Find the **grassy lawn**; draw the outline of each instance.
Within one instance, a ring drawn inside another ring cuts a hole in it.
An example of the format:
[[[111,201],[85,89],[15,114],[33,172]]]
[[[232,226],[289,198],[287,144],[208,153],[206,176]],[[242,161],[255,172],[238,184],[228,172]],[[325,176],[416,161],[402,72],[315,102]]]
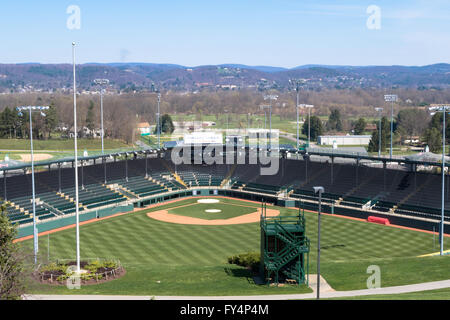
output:
[[[164,208],[169,210],[177,206],[195,203],[196,199],[188,199],[182,201],[113,218],[81,227],[81,257],[119,258],[128,272],[124,277],[104,284],[83,287],[75,292],[62,287],[33,285],[28,291],[36,293],[89,294],[181,295],[238,295],[300,293],[311,292],[304,286],[271,287],[254,284],[251,275],[246,269],[227,264],[227,256],[252,251],[259,251],[260,241],[259,223],[222,226],[206,226],[171,224],[147,218],[146,212]],[[438,244],[433,242],[433,235],[425,233],[325,215],[322,218],[322,238],[321,265],[322,275],[335,290],[365,289],[368,276],[366,267],[377,264],[381,270],[381,283],[382,287],[439,280],[450,279],[450,256],[440,257],[416,258],[419,255],[438,251]],[[69,229],[50,235],[50,259],[75,257],[75,229]],[[311,241],[309,271],[314,274],[316,269],[317,217],[315,213],[305,212],[307,234]],[[40,254],[47,256],[47,236],[42,236],[39,244]],[[294,215],[297,211],[292,209],[277,207],[284,215]],[[236,200],[225,200],[224,204],[250,204]],[[22,244],[28,248],[32,248],[32,241],[26,241]],[[445,238],[445,246],[449,246],[449,239]],[[250,206],[260,207],[257,203]]]
[[[167,212],[174,214],[190,217],[198,218],[207,220],[226,219],[232,218],[238,216],[255,212],[255,208],[238,205],[219,203],[212,204],[194,203],[194,204],[176,208],[172,209]],[[210,209],[216,209],[221,210],[221,212],[215,213],[209,213],[204,211]]]

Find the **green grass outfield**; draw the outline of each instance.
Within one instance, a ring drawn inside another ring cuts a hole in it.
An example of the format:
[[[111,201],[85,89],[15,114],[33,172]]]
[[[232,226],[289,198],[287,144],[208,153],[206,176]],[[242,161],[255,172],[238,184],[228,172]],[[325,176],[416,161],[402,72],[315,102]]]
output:
[[[250,251],[258,251],[260,244],[259,223],[219,226],[203,226],[174,224],[157,221],[147,217],[146,212],[195,203],[198,199],[188,199],[128,214],[81,226],[81,257],[119,258],[128,272],[124,277],[104,284],[83,287],[79,290],[70,290],[63,287],[36,285],[29,288],[29,293],[54,294],[106,294],[139,295],[238,295],[304,293],[312,291],[304,286],[271,287],[254,284],[250,273],[243,268],[227,264],[227,256]],[[337,290],[366,289],[367,269],[369,265],[378,265],[381,270],[381,287],[450,279],[450,256],[417,258],[418,255],[438,251],[437,237],[427,233],[362,222],[328,215],[324,215],[322,219],[321,242],[321,273],[332,287]],[[50,259],[75,257],[75,229],[68,229],[50,235]],[[306,212],[307,234],[311,241],[310,272],[315,273],[316,266],[317,214]],[[41,236],[39,244],[40,254],[46,258],[48,236]],[[261,205],[229,199],[219,199],[223,203],[252,205],[256,208]],[[285,215],[295,215],[297,210],[276,207]],[[27,240],[22,244],[31,249],[33,241]],[[446,238],[445,243],[447,248],[450,241]],[[213,209],[218,204],[210,204]]]
[[[195,204],[175,208],[168,210],[168,213],[207,220],[227,219],[243,215],[252,213],[256,211],[254,207],[245,206],[232,204],[218,203],[214,204],[198,203],[193,203]],[[215,213],[204,212],[208,209],[216,209],[221,210],[221,212]]]

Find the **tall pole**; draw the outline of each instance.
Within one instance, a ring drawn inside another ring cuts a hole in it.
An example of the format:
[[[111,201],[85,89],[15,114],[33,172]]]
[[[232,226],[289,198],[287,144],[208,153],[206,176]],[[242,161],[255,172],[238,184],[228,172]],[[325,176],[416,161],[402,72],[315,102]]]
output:
[[[375,111],[379,112],[379,125],[378,129],[379,135],[379,141],[378,156],[380,159],[381,155],[381,117],[382,119],[381,115],[383,110],[383,108],[377,107],[379,108],[375,108]]]
[[[444,205],[445,205],[444,201],[445,185],[444,180],[445,182],[444,168],[445,170],[445,131],[446,127],[445,123],[446,113],[446,108],[444,108],[443,113],[443,141],[442,162],[442,191],[441,202],[442,200],[441,207],[441,217],[440,238],[440,254],[442,257],[443,253],[443,249],[444,229]]]
[[[314,191],[314,193],[318,193],[319,195],[318,217],[318,234],[317,255],[317,299],[320,299],[320,257],[321,247],[320,243],[321,233],[321,198],[323,191],[324,193],[324,188],[320,186],[316,186],[318,187],[313,187]]]
[[[319,199],[318,218],[318,239],[317,256],[318,254],[317,261],[317,299],[320,299],[320,259],[321,247],[320,243],[321,235],[321,194],[322,194],[319,190]]]
[[[270,102],[269,117],[269,124],[270,128],[269,133],[269,148],[272,149],[271,142],[272,124],[271,126],[272,107],[272,105]]]
[[[381,155],[381,141],[382,137],[381,132],[381,116],[380,114],[379,125],[379,145],[378,156],[380,159]]]
[[[78,168],[77,145],[77,126],[76,103],[76,81],[75,58],[75,41],[72,44],[73,69],[73,85],[74,91],[73,89],[74,107],[74,156],[75,178],[75,186],[76,208],[76,261],[77,265],[76,265],[78,274],[80,271],[80,254],[79,231],[79,203],[78,180]]]
[[[33,144],[32,123],[32,112],[31,107],[29,111],[30,131],[30,137],[31,153],[31,157],[32,179],[32,196],[33,218],[33,229],[34,251],[34,263],[37,264],[38,242],[38,236],[36,224],[36,218],[35,197],[35,189],[34,168],[34,161]]]
[[[102,152],[102,156],[104,153],[104,135],[103,118],[103,87],[101,90],[101,134]]]
[[[160,102],[161,94],[162,93],[158,92],[157,102],[158,106],[157,121],[158,131],[157,129],[158,139],[158,148],[160,148],[160,133],[161,129],[160,122]]]
[[[390,159],[392,159],[393,143],[393,101],[391,101],[391,118],[390,135]]]
[[[299,108],[299,92],[298,83],[297,85],[297,91],[296,108],[296,113],[297,135],[297,151],[299,148]]]
[[[311,119],[310,110],[312,108],[308,108],[308,147],[310,147],[310,131],[311,133],[310,126],[310,117]]]
[[[50,108],[47,106],[20,106],[16,108],[20,116],[23,116],[23,110],[27,110],[29,113],[30,130],[29,134],[30,138],[31,165],[32,177],[32,199],[33,221],[33,237],[34,245],[33,243],[34,249],[34,263],[37,264],[38,242],[38,230],[36,224],[37,223],[36,216],[36,196],[35,187],[34,164],[34,153],[33,138],[32,115],[32,111],[40,111],[41,115],[44,116],[46,115],[41,110],[46,110]],[[5,198],[6,202],[6,171],[4,171],[4,180]]]

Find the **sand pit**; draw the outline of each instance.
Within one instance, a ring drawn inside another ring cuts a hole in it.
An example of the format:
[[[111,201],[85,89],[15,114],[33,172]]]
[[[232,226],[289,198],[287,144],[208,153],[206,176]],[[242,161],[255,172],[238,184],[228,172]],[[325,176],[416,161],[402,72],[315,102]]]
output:
[[[167,210],[161,210],[147,213],[147,216],[153,219],[165,222],[180,224],[195,225],[230,225],[250,223],[260,222],[261,208],[255,208],[255,212],[228,219],[205,220],[197,218],[178,215],[174,214],[170,214]],[[278,216],[281,213],[277,210],[267,208],[266,213],[268,217]]]
[[[53,157],[51,154],[41,153],[36,153],[33,155],[34,161],[42,161],[47,160]],[[25,154],[19,154],[20,158],[21,156],[21,161],[26,162],[31,162],[31,154],[29,153]]]

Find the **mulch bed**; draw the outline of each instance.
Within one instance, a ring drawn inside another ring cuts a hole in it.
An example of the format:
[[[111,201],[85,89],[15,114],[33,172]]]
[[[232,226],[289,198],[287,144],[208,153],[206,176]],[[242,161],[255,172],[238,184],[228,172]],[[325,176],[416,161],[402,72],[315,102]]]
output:
[[[126,274],[126,270],[121,266],[116,268],[112,268],[102,267],[97,270],[96,274],[103,276],[101,279],[97,279],[95,276],[91,279],[87,280],[80,280],[81,285],[92,285],[99,284],[111,281],[122,277]],[[65,274],[65,272],[60,270],[51,270],[49,271],[40,272],[38,271],[33,274],[33,278],[38,282],[43,284],[58,285],[67,285],[67,280],[58,281],[57,278],[58,277]],[[90,263],[86,261],[80,261],[80,268],[82,269]],[[68,266],[75,266],[77,262],[72,261],[65,264]]]

